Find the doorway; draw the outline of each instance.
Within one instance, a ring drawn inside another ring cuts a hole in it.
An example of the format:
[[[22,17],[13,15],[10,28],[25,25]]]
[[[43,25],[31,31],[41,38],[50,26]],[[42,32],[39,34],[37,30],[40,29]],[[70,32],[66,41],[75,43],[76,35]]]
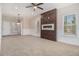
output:
[[[17,22],[16,18],[13,18],[12,20],[12,18],[8,16],[4,16],[3,14],[2,19],[2,36],[8,36],[17,35],[21,35],[21,23],[17,23]]]

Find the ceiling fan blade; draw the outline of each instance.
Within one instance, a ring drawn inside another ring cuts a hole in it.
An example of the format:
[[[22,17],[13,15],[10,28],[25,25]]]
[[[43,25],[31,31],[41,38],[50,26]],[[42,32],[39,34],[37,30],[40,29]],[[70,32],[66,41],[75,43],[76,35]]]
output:
[[[37,3],[37,6],[40,5],[44,4],[43,3],[39,3],[38,5]]]
[[[28,8],[33,6],[27,6],[24,8]]]
[[[30,3],[34,6],[37,4],[34,3]]]
[[[40,7],[36,7],[38,8],[42,10],[44,9]]]

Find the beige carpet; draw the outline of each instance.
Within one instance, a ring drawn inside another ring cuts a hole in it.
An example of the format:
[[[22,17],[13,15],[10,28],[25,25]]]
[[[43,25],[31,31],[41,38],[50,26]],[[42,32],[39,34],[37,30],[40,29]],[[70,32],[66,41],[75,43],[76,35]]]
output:
[[[75,56],[79,56],[79,47],[78,46],[74,46],[62,43],[50,41],[51,40],[42,39],[37,37],[29,36],[12,36],[8,37],[3,37],[2,42],[2,46],[1,44],[2,48],[1,53],[2,51],[1,55],[6,56],[70,56],[68,55],[72,56],[74,55]]]

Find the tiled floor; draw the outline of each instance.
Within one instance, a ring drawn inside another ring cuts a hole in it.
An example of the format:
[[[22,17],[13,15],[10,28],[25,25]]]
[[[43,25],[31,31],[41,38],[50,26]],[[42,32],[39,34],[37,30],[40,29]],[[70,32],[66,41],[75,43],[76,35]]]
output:
[[[8,37],[3,37],[1,47],[2,45],[1,49],[2,47],[1,53],[2,51],[1,55],[6,56],[35,56],[33,55],[38,56],[36,55],[41,56],[58,56],[56,55],[60,56],[67,55],[72,55],[70,56],[75,55],[79,56],[79,47],[78,46],[74,46],[62,43],[50,41],[45,39],[37,38],[39,37],[27,36],[6,36]]]

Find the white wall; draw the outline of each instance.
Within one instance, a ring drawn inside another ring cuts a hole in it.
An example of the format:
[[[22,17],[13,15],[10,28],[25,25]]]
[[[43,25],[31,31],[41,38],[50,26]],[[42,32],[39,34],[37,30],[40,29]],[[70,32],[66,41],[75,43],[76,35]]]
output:
[[[0,40],[1,38],[1,18],[2,20],[1,15],[1,5],[0,8]]]
[[[8,15],[8,16],[3,15],[2,18],[2,34],[3,36],[8,35],[13,35],[18,34],[17,29],[16,20],[15,22],[16,19],[15,18]]]
[[[31,26],[30,22],[30,18],[32,17],[26,17],[28,16],[24,17],[23,16],[22,25],[22,30],[21,34],[24,35],[30,35],[30,24]]]
[[[35,17],[31,19],[31,29],[30,27],[31,31],[31,35],[35,36],[40,37],[40,28],[41,30],[40,26],[41,24],[39,23],[41,23],[40,19],[41,21],[41,17],[42,16],[39,15],[35,16]]]
[[[0,8],[0,51],[1,49],[1,23],[2,19],[1,12],[1,5]]]
[[[57,11],[58,15],[57,22],[57,40],[61,42],[69,43],[70,44],[79,45],[79,7],[78,9],[79,5],[79,4],[72,4],[72,5],[58,9],[58,13]],[[76,15],[76,26],[77,24],[76,31],[76,36],[64,36],[64,21],[63,17],[66,15],[71,15],[74,14]]]
[[[31,35],[40,37],[40,18],[41,16],[39,14],[38,16],[28,17],[24,17],[23,21],[22,22],[22,34],[25,35]],[[39,25],[38,23],[39,21]]]
[[[10,35],[10,22],[6,21],[3,21],[2,28],[2,35]]]

